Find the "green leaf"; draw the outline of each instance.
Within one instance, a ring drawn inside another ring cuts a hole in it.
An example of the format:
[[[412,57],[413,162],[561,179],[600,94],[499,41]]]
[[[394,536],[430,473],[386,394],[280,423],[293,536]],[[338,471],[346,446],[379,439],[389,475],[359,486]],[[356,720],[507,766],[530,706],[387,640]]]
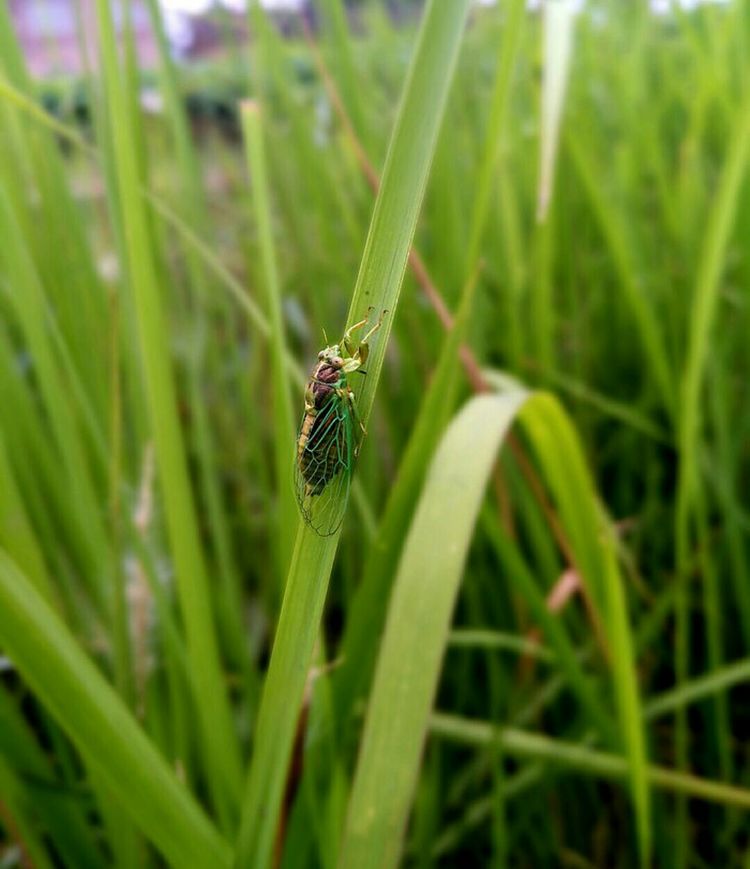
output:
[[[271,329],[270,347],[274,429],[273,441],[277,490],[278,494],[277,519],[273,524],[276,529],[277,562],[280,578],[287,569],[293,546],[293,539],[297,513],[293,495],[293,466],[290,458],[293,454],[294,426],[288,376],[286,371],[285,360],[288,353],[282,311],[282,296],[272,229],[272,220],[263,135],[263,121],[259,104],[246,100],[240,110],[253,195],[254,214],[260,241],[261,264],[268,316]]]
[[[427,6],[399,111],[347,321],[349,325],[365,317],[372,306],[377,312],[388,311],[381,331],[373,337],[366,381],[357,398],[359,415],[366,426],[382,368],[387,340],[396,312],[402,281],[461,39],[468,1],[460,0],[447,4],[433,1]],[[269,863],[299,710],[339,537],[320,538],[304,524],[300,525],[279,620],[256,729],[253,754],[243,806],[236,867],[264,869]]]
[[[436,712],[430,719],[430,731],[441,738],[478,746],[499,742],[508,754],[515,757],[541,760],[552,765],[566,767],[579,773],[607,779],[624,780],[629,774],[629,765],[626,758],[546,736],[510,728],[497,728],[489,723]],[[650,784],[661,789],[744,810],[750,809],[750,790],[682,773],[662,767],[648,766],[646,776]]]
[[[621,734],[628,753],[632,789],[642,853],[649,855],[650,815],[641,716],[624,593],[615,560],[614,540],[602,521],[574,431],[554,398],[541,392],[530,397],[524,391],[516,389],[501,395],[474,397],[450,425],[432,461],[403,552],[391,598],[350,801],[340,860],[340,866],[392,866],[398,861],[443,654],[448,639],[450,619],[483,494],[501,442],[517,414],[532,440],[560,509],[582,576],[602,607],[612,645],[612,663]],[[572,684],[611,741],[614,730],[579,672],[578,664],[562,633],[538,600],[535,612],[549,632],[547,639],[558,648]],[[524,589],[529,594],[530,579]]]
[[[642,865],[649,865],[651,850],[651,825],[649,791],[645,773],[646,753],[634,649],[623,581],[616,560],[616,547],[613,530],[604,521],[576,432],[559,404],[551,395],[540,395],[535,399],[533,410],[523,415],[523,425],[538,457],[548,484],[557,502],[565,529],[576,559],[576,566],[605,622],[620,730],[630,766],[630,779]]]
[[[201,546],[195,506],[187,470],[184,440],[178,417],[176,392],[169,351],[169,340],[151,233],[141,193],[137,145],[128,97],[118,62],[111,8],[102,0],[97,0],[97,13],[112,146],[112,164],[118,182],[115,206],[122,221],[125,260],[136,312],[145,383],[153,429],[159,475],[186,632],[207,771],[212,787],[213,798],[226,826],[232,825],[241,788],[239,751],[219,659],[204,555]]]
[[[31,688],[49,709],[81,753],[97,772],[135,823],[173,865],[205,868],[229,866],[232,852],[138,726],[118,696],[78,646],[58,617],[5,553],[0,552],[0,633],[5,648]]]
[[[528,396],[519,390],[503,396],[489,395],[473,398],[449,426],[432,461],[402,555],[391,598],[348,808],[339,861],[339,867],[395,867],[399,860],[444,649],[448,640],[450,620],[483,495],[499,448],[517,412]]]

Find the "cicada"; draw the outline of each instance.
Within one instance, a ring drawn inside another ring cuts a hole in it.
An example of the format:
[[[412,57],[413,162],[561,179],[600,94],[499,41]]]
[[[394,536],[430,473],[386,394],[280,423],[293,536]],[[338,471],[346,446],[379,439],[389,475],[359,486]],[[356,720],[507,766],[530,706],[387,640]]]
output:
[[[369,322],[366,318],[347,329],[339,343],[327,346],[320,352],[305,389],[305,411],[298,435],[295,474],[295,488],[301,513],[306,523],[321,536],[333,535],[339,528],[344,518],[354,461],[358,453],[365,430],[358,413],[354,394],[347,377],[354,372],[365,373],[362,367],[368,358],[370,337],[381,327],[384,313],[359,342],[352,336]]]

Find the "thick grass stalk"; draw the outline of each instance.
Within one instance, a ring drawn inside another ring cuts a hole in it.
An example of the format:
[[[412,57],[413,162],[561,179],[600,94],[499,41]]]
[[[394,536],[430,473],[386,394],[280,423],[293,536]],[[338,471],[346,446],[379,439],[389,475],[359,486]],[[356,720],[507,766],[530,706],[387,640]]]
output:
[[[468,5],[467,0],[446,4],[432,1],[427,7],[399,111],[349,313],[348,324],[358,321],[374,306],[378,314],[388,310],[381,332],[373,338],[366,381],[358,399],[359,415],[367,425],[383,362],[387,338],[395,315],[403,277],[457,55]],[[253,755],[244,803],[236,866],[263,869],[268,865],[302,696],[338,542],[338,534],[330,538],[320,538],[306,526],[300,524],[257,724]]]
[[[241,119],[245,140],[247,161],[250,173],[255,221],[259,237],[263,285],[265,289],[267,314],[271,329],[270,344],[271,389],[274,421],[273,438],[275,477],[277,495],[275,533],[279,578],[283,577],[288,566],[294,542],[294,532],[297,522],[297,511],[293,490],[293,465],[289,457],[293,455],[294,424],[292,413],[292,404],[285,362],[287,352],[280,281],[272,229],[272,219],[263,136],[263,122],[259,103],[247,100],[241,106]]]
[[[445,340],[430,384],[423,399],[380,523],[364,576],[348,617],[342,647],[345,664],[334,676],[336,710],[342,721],[348,717],[359,691],[366,693],[374,663],[376,643],[382,628],[389,592],[410,517],[413,511],[427,466],[454,405],[459,355],[474,389],[480,391],[486,388],[478,364],[468,348],[460,346],[469,330],[479,276],[476,266],[482,238],[487,224],[493,178],[499,159],[512,75],[519,50],[525,3],[513,0],[501,42],[490,107],[487,131],[483,145],[472,210],[464,287],[455,321],[435,287],[417,250],[411,250],[410,261],[413,272],[449,333]],[[365,153],[348,116],[343,114],[342,121],[351,138],[362,169],[373,189],[377,190],[380,182]],[[334,89],[332,96],[335,105],[342,103]]]
[[[343,662],[332,676],[335,711],[342,727],[349,720],[358,698],[367,694],[376,658],[377,643],[382,631],[390,591],[409,522],[417,501],[426,469],[455,403],[458,374],[458,353],[468,317],[467,308],[444,339],[442,351],[429,387],[423,399],[399,468],[398,476],[392,487],[371,548],[361,583],[350,607],[341,648]]]
[[[247,675],[248,665],[242,615],[239,575],[231,540],[228,511],[222,497],[220,482],[215,472],[216,447],[203,391],[203,376],[208,359],[207,342],[198,341],[195,352],[190,354],[188,369],[190,410],[194,425],[194,442],[200,470],[201,495],[206,507],[211,540],[216,553],[216,561],[223,588],[217,613],[223,629],[223,647],[231,649],[234,660]],[[159,81],[170,130],[175,149],[180,182],[178,196],[179,207],[193,231],[205,239],[209,223],[202,183],[201,166],[180,88],[178,69],[171,55],[161,10],[157,0],[148,0],[148,9],[159,53]],[[194,245],[185,244],[184,249],[190,292],[190,314],[198,318],[211,299],[210,273]]]
[[[147,394],[151,415],[160,480],[182,611],[184,616],[207,774],[215,803],[226,826],[235,818],[240,786],[239,752],[218,655],[204,556],[201,548],[193,498],[187,471],[184,442],[177,415],[177,403],[169,353],[168,331],[162,307],[162,291],[158,282],[151,235],[140,191],[140,181],[130,111],[117,56],[111,10],[103,0],[96,0],[113,153],[112,158],[117,180],[118,206],[124,232],[125,259],[134,297]]]

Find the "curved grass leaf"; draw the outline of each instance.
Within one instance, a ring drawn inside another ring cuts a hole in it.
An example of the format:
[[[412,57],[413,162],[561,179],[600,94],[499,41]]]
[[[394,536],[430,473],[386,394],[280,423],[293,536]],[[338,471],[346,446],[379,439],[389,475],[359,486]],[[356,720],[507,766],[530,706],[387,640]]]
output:
[[[205,816],[138,726],[118,696],[78,646],[61,621],[29,581],[5,554],[0,551],[0,633],[4,647],[34,692],[49,709],[81,753],[92,766],[136,824],[173,865],[210,869],[230,865],[231,850]]]
[[[444,650],[448,642],[450,619],[488,478],[504,436],[517,414],[534,443],[566,524],[585,582],[598,584],[612,647],[620,730],[627,751],[641,853],[649,852],[649,803],[640,712],[622,584],[616,567],[614,542],[606,535],[577,441],[561,409],[551,396],[541,393],[531,396],[518,388],[503,394],[474,397],[450,425],[433,459],[405,545],[392,594],[350,800],[339,866],[395,866],[398,861]],[[559,465],[570,465],[570,473],[562,476],[554,472]],[[554,633],[546,639],[557,644],[561,639]]]
[[[553,0],[544,5],[544,61],[542,91],[540,164],[537,200],[537,220],[542,223],[546,218],[552,196],[561,122],[569,77],[576,10],[571,0]]]
[[[443,654],[448,640],[450,620],[479,509],[499,447],[527,394],[520,391],[501,396],[489,395],[473,398],[451,423],[433,459],[404,549],[391,598],[349,805],[339,860],[339,867],[383,867],[397,866]]]

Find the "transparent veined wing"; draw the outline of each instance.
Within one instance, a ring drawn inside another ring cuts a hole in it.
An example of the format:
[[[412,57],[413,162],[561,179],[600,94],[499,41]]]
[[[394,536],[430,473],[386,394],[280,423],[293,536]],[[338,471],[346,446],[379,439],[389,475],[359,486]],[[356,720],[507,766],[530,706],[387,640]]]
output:
[[[298,438],[298,449],[295,467],[295,486],[298,503],[303,517],[309,526],[321,536],[331,536],[341,527],[348,499],[353,461],[353,420],[351,408],[347,399],[334,393],[315,417],[304,417]]]

